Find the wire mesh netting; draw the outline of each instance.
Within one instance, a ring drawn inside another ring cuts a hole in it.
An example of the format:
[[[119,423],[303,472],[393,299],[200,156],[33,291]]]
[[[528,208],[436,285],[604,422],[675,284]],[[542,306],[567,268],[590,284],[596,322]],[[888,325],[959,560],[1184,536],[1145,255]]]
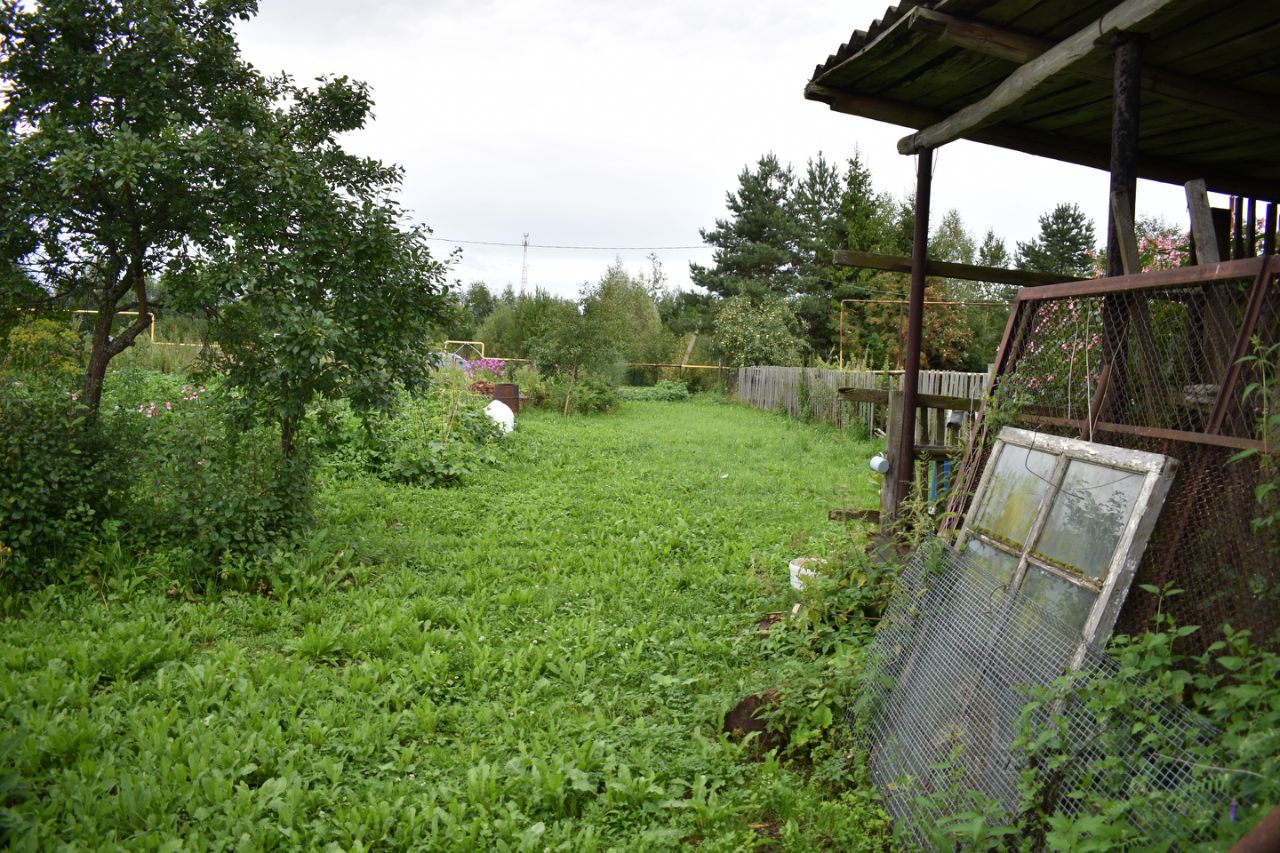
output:
[[[1041,807],[1048,814],[1078,815],[1108,797],[1139,802],[1142,807],[1129,810],[1126,817],[1148,836],[1192,839],[1230,810],[1230,793],[1205,774],[1206,760],[1218,733],[1180,705],[1135,703],[1118,719],[1071,698],[1079,684],[1116,674],[1115,662],[1083,644],[1081,636],[1026,596],[1008,596],[1002,582],[973,560],[933,540],[917,551],[901,576],[901,587],[887,610],[870,650],[865,691],[856,712],[858,729],[869,755],[870,772],[892,815],[920,847],[929,847],[929,831],[947,818],[973,810],[975,802],[996,803],[1010,816],[1019,809],[1019,782],[1028,765],[1014,745],[1019,733],[1055,727],[1063,740],[1061,758],[1040,774]],[[1029,691],[1054,685],[1057,691],[1025,713]],[[1162,734],[1159,752],[1144,743],[1142,732],[1155,725]],[[1083,675],[1072,681],[1061,678],[1070,666]]]
[[[1181,465],[1116,630],[1128,633],[1142,630],[1156,609],[1156,597],[1136,586],[1170,584],[1187,592],[1172,605],[1177,620],[1205,628],[1185,641],[1189,652],[1208,645],[1221,624],[1250,629],[1261,642],[1280,646],[1280,544],[1275,527],[1257,527],[1252,521],[1268,511],[1255,500],[1255,488],[1274,477],[1266,454],[1234,460],[1242,449],[1266,440],[1274,448],[1277,436],[1266,434],[1268,418],[1280,400],[1267,358],[1242,362],[1236,380],[1230,378],[1242,338],[1249,339],[1245,354],[1255,355],[1280,341],[1280,294],[1270,273],[1193,284],[1046,298],[1027,290],[1016,306],[995,395],[1014,412],[1004,423],[1172,456]],[[976,441],[965,466],[968,494],[962,490],[951,508],[962,515],[987,451]],[[1251,323],[1251,297],[1257,316]]]

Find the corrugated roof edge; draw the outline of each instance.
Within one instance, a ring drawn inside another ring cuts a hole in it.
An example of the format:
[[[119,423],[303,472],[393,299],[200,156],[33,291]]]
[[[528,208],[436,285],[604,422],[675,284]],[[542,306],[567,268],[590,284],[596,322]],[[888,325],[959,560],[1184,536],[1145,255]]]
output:
[[[891,27],[914,8],[929,5],[925,0],[905,0],[898,5],[888,7],[882,18],[874,20],[866,31],[856,29],[850,37],[849,41],[843,44],[836,53],[829,56],[826,62],[815,67],[811,82],[817,82],[821,76],[845,61],[875,39],[883,32]]]

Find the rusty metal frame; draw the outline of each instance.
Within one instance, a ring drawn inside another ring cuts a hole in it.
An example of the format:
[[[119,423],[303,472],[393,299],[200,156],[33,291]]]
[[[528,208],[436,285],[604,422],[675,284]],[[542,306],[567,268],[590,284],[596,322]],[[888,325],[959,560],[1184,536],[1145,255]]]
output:
[[[1262,442],[1244,438],[1224,437],[1220,435],[1230,401],[1234,397],[1241,372],[1241,360],[1246,354],[1257,324],[1271,279],[1280,273],[1280,255],[1254,257],[1176,269],[1021,289],[1015,298],[1015,305],[1074,297],[1100,297],[1123,293],[1221,284],[1252,278],[1246,311],[1239,328],[1231,361],[1220,386],[1211,417],[1203,433],[1114,423],[1093,424],[1094,431],[1105,431],[1242,449],[1262,447]],[[1011,361],[1016,316],[1029,312],[1015,308],[1011,315],[997,361],[996,379],[1005,375]],[[1106,375],[1100,380],[1096,398],[1105,395],[1108,383]],[[1060,418],[1046,419],[1040,421],[1059,425],[1076,425]],[[1099,407],[1091,402],[1090,417]],[[1103,368],[1104,374],[1110,371],[1108,362]]]
[[[1247,309],[1236,339],[1235,358],[1223,379],[1208,430],[1198,432],[1107,422],[1093,423],[1094,432],[1106,432],[1235,449],[1263,449],[1264,443],[1255,439],[1220,435],[1227,407],[1239,382],[1240,361],[1255,330],[1268,287],[1273,277],[1280,275],[1280,255],[1268,254],[1262,256],[1166,270],[1023,288],[1016,295],[996,356],[993,391],[1018,360],[1030,330],[1030,323],[1034,313],[1026,303],[1072,298],[1102,297],[1120,293],[1179,289],[1194,286],[1216,285],[1253,279]],[[975,451],[985,440],[985,402],[970,435],[964,458],[964,469],[958,475],[956,489],[949,502],[949,514],[941,527],[953,530],[958,527],[957,512],[967,501],[966,495],[974,488],[979,472],[971,469],[978,456]],[[1027,415],[1025,419],[1031,423],[1079,428],[1086,425],[1085,421]],[[1273,204],[1268,211],[1268,227],[1275,214]],[[1269,226],[1264,239],[1272,232]]]

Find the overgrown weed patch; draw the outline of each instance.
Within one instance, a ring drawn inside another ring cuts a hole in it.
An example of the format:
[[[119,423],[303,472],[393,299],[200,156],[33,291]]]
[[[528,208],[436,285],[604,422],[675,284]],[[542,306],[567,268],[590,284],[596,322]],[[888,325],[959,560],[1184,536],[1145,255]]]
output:
[[[451,491],[397,485],[359,476],[323,488],[314,547],[275,567],[268,593],[226,592],[203,598],[135,587],[127,597],[68,585],[35,593],[0,624],[1,832],[15,849],[46,849],[61,843],[136,849],[219,849],[243,843],[262,848],[523,849],[661,849],[697,844],[702,849],[882,849],[888,827],[872,795],[838,789],[854,778],[837,755],[799,769],[720,733],[723,714],[748,692],[768,687],[780,674],[755,629],[762,614],[789,606],[785,567],[795,541],[829,541],[828,507],[875,500],[862,460],[870,451],[828,428],[787,422],[765,413],[697,400],[681,406],[633,402],[610,418],[567,418],[536,412],[524,415],[501,464]]]

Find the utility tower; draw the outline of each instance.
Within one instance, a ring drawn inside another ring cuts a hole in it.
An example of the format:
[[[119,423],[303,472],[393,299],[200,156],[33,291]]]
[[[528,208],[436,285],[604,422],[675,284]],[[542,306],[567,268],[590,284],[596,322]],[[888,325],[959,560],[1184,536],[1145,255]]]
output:
[[[526,294],[528,286],[528,264],[527,259],[529,243],[529,232],[523,233],[523,243],[522,272],[521,276],[520,293]]]

